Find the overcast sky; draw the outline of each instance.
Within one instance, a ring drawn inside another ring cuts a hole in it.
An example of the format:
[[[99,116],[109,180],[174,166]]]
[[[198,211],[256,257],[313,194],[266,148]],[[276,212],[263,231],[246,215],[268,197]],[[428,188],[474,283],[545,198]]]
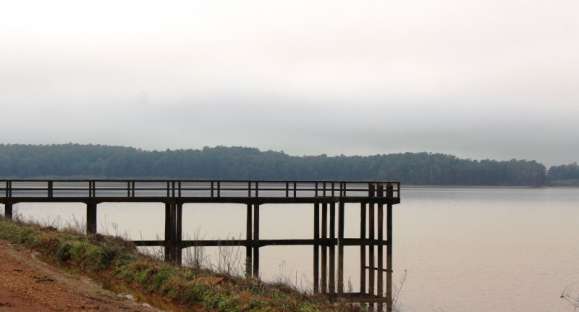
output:
[[[142,1],[18,1],[0,1],[0,143],[63,143],[68,142],[128,145],[147,149],[190,148],[219,145],[240,145],[285,151],[291,154],[366,154],[411,151],[445,152],[473,158],[528,158],[552,164],[579,160],[579,0],[515,0],[297,1]]]

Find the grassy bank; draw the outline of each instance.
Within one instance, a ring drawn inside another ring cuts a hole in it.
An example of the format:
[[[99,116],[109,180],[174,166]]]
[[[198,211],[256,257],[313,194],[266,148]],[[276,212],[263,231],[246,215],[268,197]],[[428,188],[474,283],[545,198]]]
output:
[[[338,306],[318,297],[309,296],[280,285],[269,285],[250,279],[239,278],[216,273],[205,270],[177,267],[138,253],[134,245],[121,239],[99,235],[93,236],[86,236],[70,230],[59,231],[54,228],[5,220],[0,218],[0,239],[37,251],[46,261],[73,271],[85,274],[102,283],[106,287],[116,291],[129,292],[138,298],[166,309],[178,311],[279,311],[300,311],[304,312],[323,311],[351,311],[352,307]]]

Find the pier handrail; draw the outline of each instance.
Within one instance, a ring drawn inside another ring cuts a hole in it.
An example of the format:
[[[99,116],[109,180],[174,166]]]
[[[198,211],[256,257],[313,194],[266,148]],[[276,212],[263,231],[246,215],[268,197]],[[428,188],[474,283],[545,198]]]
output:
[[[255,198],[264,197],[289,198],[320,198],[373,197],[400,198],[400,183],[392,181],[347,181],[325,180],[214,180],[202,179],[198,180],[158,179],[0,179],[0,198],[33,197],[47,198],[70,197],[70,193],[86,193],[90,197],[99,197],[98,195],[109,197],[125,197],[129,198],[148,197],[152,196],[151,192],[157,192],[156,196],[176,198],[187,197],[208,198],[241,197]],[[231,192],[236,192],[234,196]]]

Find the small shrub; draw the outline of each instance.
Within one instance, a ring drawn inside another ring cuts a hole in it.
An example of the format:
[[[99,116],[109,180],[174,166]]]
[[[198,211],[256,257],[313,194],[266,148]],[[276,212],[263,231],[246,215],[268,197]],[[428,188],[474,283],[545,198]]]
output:
[[[56,252],[56,259],[61,262],[64,263],[68,262],[71,258],[71,253],[72,245],[69,243],[62,243]]]

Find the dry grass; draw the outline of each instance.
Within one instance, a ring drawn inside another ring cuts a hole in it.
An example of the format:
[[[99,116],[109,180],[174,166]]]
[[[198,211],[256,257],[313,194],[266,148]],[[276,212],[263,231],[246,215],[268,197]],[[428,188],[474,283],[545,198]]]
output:
[[[203,267],[203,250],[192,249],[190,256],[185,256],[190,267],[178,267],[160,261],[157,257],[140,253],[133,244],[120,238],[98,235],[85,236],[78,231],[80,224],[60,231],[54,227],[11,221],[0,219],[0,238],[26,247],[39,252],[46,260],[74,271],[86,274],[117,290],[131,291],[136,297],[172,310],[217,311],[235,312],[240,311],[301,311],[305,312],[322,311],[355,311],[359,308],[329,302],[324,298],[307,295],[283,284],[265,284],[253,279],[247,279],[237,276],[238,265],[230,260],[239,258],[229,249],[222,250],[218,267],[210,269]]]

